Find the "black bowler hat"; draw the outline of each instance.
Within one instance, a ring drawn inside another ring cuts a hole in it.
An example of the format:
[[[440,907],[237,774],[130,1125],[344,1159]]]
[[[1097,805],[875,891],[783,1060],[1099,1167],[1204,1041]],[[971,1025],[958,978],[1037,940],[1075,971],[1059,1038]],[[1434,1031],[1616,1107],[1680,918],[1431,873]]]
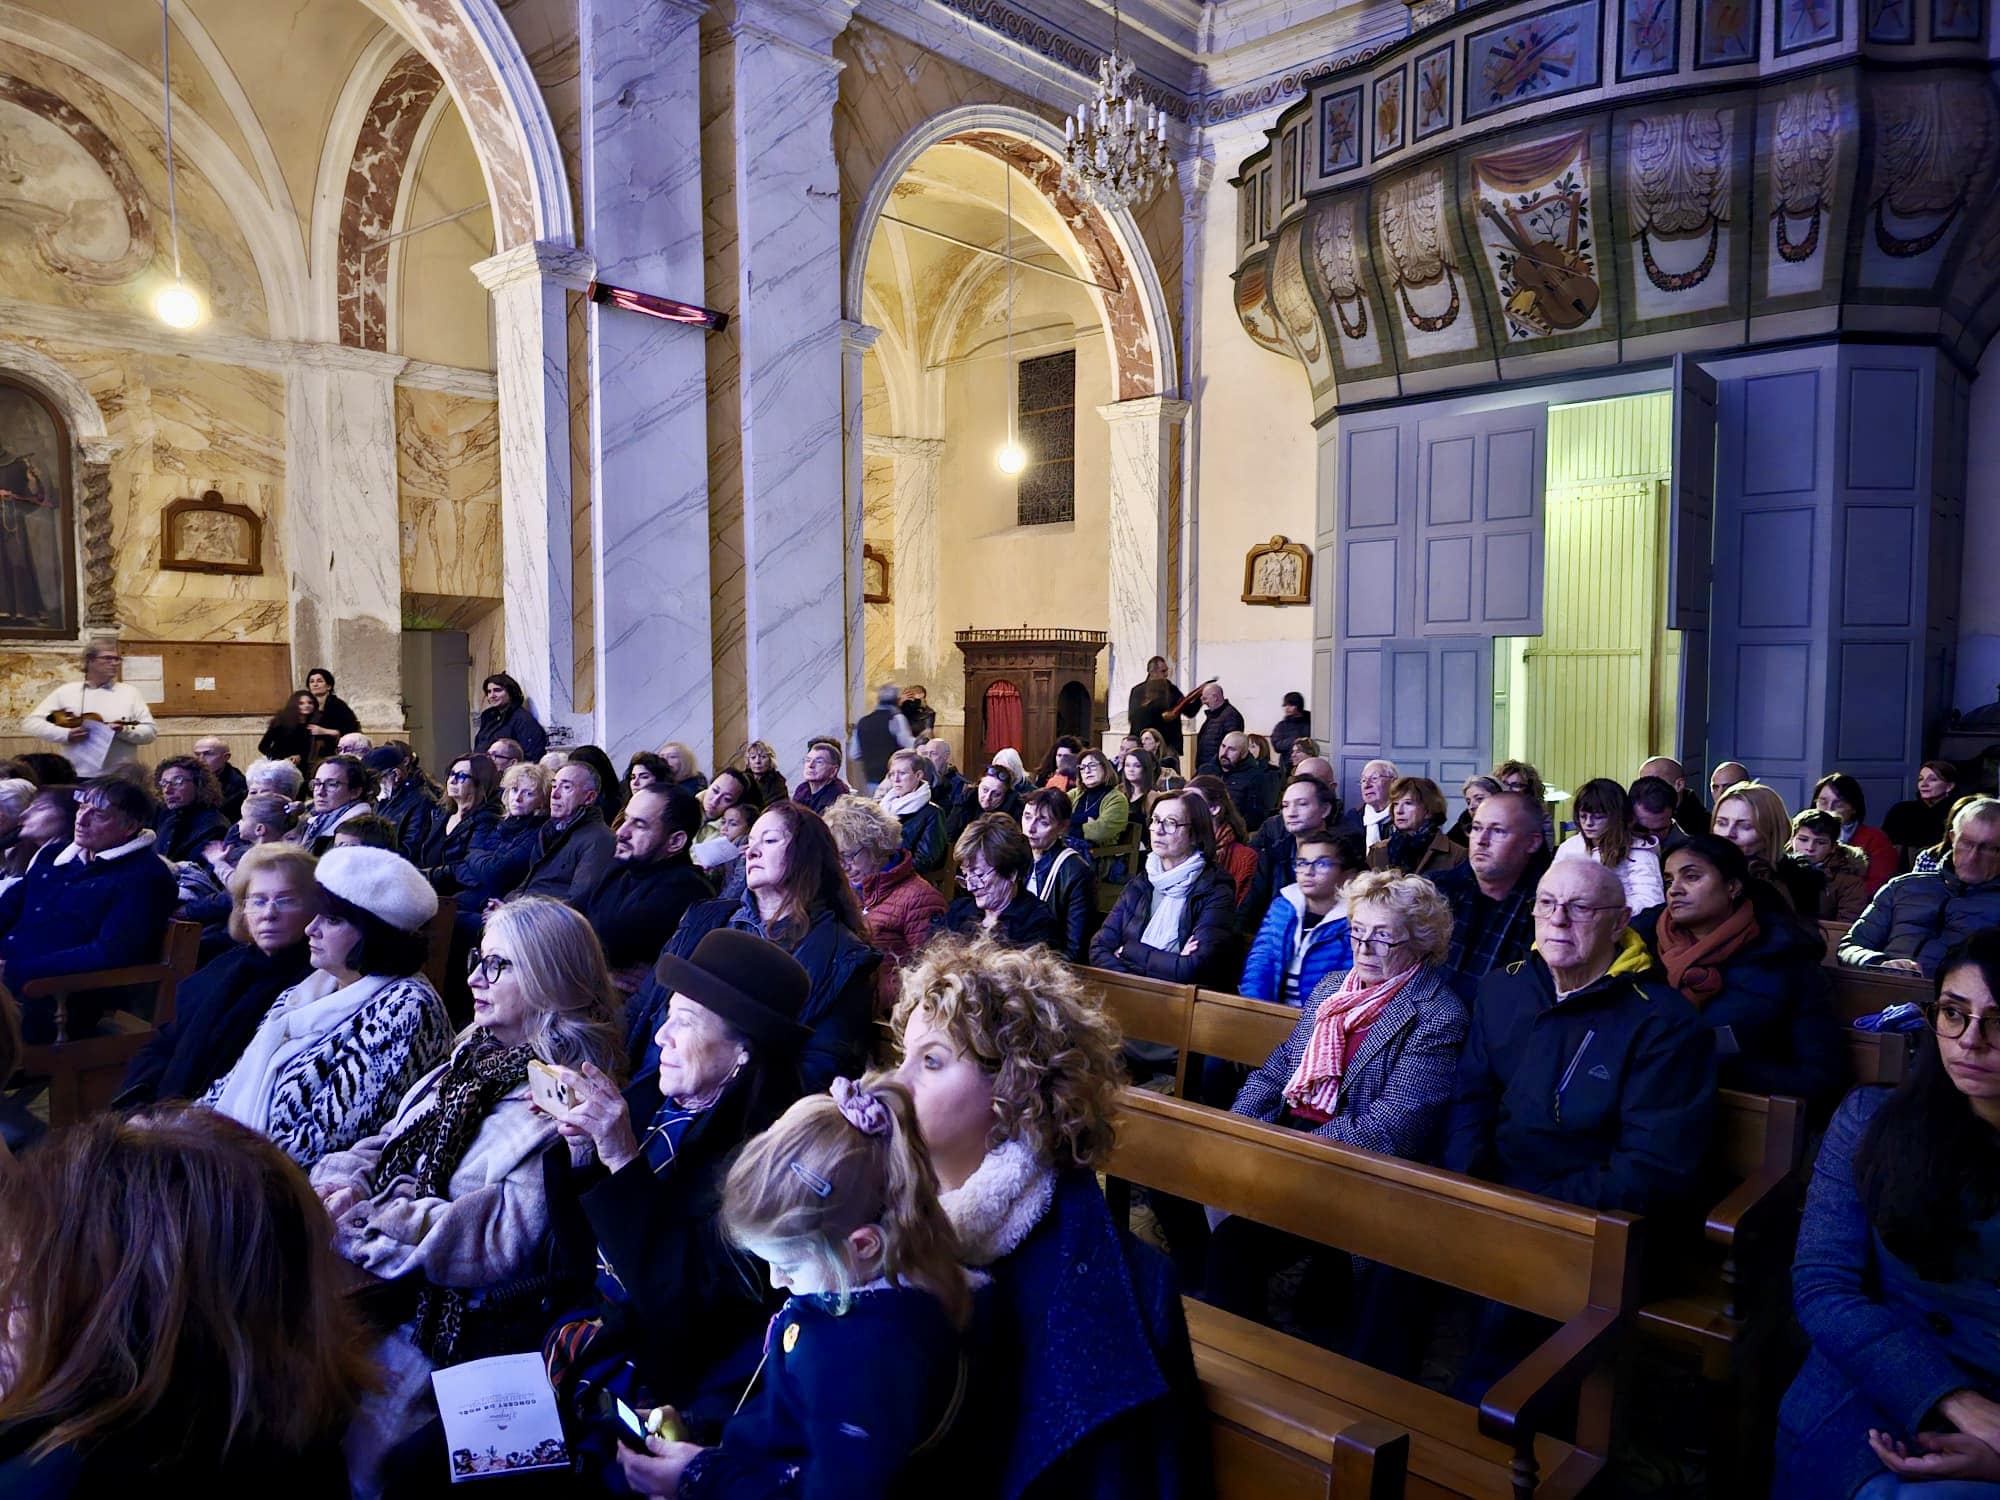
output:
[[[811,980],[807,972],[787,951],[756,935],[724,927],[705,933],[688,958],[663,953],[653,971],[662,986],[700,1003],[752,1041],[787,1052],[800,1050],[812,1033],[796,1019],[810,994]]]

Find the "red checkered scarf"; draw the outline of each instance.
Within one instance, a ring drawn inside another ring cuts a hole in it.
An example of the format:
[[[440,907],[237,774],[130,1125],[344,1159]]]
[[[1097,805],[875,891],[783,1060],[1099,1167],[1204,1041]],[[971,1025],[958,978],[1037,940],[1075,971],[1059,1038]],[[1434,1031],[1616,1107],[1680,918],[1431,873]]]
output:
[[[1308,1108],[1331,1118],[1354,1036],[1368,1027],[1422,966],[1416,964],[1370,988],[1360,977],[1358,970],[1350,969],[1340,989],[1320,1002],[1302,1060],[1281,1094],[1292,1108]]]

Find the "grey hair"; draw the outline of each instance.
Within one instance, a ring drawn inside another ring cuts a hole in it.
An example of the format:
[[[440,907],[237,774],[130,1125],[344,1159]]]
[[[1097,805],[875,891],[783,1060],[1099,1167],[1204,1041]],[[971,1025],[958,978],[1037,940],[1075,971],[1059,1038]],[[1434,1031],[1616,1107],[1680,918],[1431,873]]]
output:
[[[1429,879],[1419,876],[1408,876],[1389,870],[1360,873],[1346,887],[1343,894],[1351,917],[1363,904],[1391,913],[1402,920],[1417,948],[1419,963],[1441,964],[1448,957],[1453,921],[1450,905]]]
[[[899,820],[876,800],[850,794],[838,798],[828,809],[824,822],[841,853],[869,852],[885,862],[892,860],[902,847]]]
[[[2000,800],[1992,797],[1980,797],[1968,801],[1952,819],[1952,833],[1954,840],[1966,824],[1976,821],[1984,822],[2000,818]]]
[[[37,789],[34,783],[22,778],[0,778],[0,812],[18,816],[25,810],[34,797]]]
[[[303,785],[303,774],[299,767],[286,760],[260,760],[252,763],[244,773],[250,791],[266,790],[284,796],[288,801],[296,800]]]

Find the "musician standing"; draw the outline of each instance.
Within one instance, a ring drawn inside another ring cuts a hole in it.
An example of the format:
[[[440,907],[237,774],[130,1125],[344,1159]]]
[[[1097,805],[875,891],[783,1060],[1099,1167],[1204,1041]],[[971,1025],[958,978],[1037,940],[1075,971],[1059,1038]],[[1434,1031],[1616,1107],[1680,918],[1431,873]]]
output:
[[[90,730],[83,721],[65,729],[55,718],[94,714],[116,728],[99,770],[138,759],[135,747],[153,742],[158,733],[148,707],[138,689],[119,681],[122,658],[115,643],[99,641],[85,647],[83,681],[65,683],[54,690],[27,715],[22,726],[24,733],[64,746],[76,758],[75,746],[90,737]]]

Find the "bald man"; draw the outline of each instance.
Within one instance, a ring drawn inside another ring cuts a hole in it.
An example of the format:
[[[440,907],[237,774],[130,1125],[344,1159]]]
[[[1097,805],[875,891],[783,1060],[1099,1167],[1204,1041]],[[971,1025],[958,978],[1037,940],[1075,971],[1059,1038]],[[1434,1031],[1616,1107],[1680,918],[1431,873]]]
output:
[[[1710,777],[1711,807],[1720,801],[1729,786],[1752,779],[1750,771],[1741,762],[1725,761],[1716,766]]]
[[[249,789],[245,774],[231,764],[231,748],[225,740],[214,736],[205,736],[197,740],[193,748],[194,754],[215,776],[222,792],[222,807],[226,816],[232,820],[239,818]]]
[[[1672,757],[1658,756],[1645,761],[1639,769],[1637,780],[1652,777],[1664,781],[1673,788],[1676,798],[1673,820],[1683,833],[1689,834],[1707,831],[1709,827],[1709,812],[1699,797],[1688,785],[1685,768]]]

